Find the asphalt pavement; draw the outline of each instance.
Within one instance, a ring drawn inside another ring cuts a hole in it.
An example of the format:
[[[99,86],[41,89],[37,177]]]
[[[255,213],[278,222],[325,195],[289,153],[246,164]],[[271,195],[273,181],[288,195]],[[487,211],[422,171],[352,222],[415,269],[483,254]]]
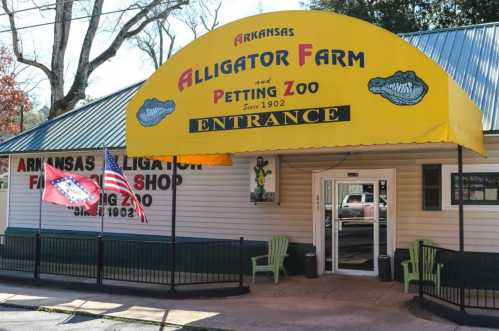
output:
[[[0,331],[53,331],[61,330],[80,331],[100,330],[133,331],[188,331],[193,330],[189,328],[162,326],[143,323],[121,321],[101,318],[94,316],[88,316],[50,312],[30,310],[0,306]]]
[[[258,277],[249,294],[223,298],[203,298],[179,300],[84,291],[0,283],[0,330],[82,330],[86,331],[101,330],[202,330],[275,331],[410,331],[462,331],[479,330],[459,326],[430,313],[414,304],[413,295],[404,293],[402,284],[395,282],[381,282],[372,277],[356,277],[341,275],[327,275],[310,280],[302,276],[284,277],[277,285],[265,276]],[[32,311],[37,309],[50,312]],[[169,326],[161,328],[162,324]]]

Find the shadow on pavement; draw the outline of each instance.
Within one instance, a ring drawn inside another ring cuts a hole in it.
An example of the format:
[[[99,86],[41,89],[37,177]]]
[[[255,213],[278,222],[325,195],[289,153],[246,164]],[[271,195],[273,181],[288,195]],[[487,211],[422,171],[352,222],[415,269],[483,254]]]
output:
[[[61,324],[59,325],[70,324],[75,324],[90,321],[96,320],[102,318],[98,316],[92,316],[77,314],[70,314],[72,315],[68,315],[68,316],[65,320],[58,324]]]

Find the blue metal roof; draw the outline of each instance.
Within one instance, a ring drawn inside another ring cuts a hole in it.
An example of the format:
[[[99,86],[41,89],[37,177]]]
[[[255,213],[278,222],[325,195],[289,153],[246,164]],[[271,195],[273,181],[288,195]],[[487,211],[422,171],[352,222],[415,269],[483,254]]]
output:
[[[420,49],[445,69],[467,93],[484,113],[484,131],[499,130],[499,22],[486,24],[439,30],[404,34],[400,36]],[[106,146],[110,148],[125,148],[125,110],[127,104],[141,85],[141,82],[48,121],[39,126],[24,132],[0,144],[0,154],[28,153],[44,151],[93,150]]]
[[[498,115],[499,107],[499,22],[447,29],[405,34],[400,36],[420,49],[437,63],[460,85],[483,112],[483,127],[485,131],[499,129],[499,120]]]
[[[7,140],[0,145],[0,154],[28,153],[44,151],[91,150],[99,149],[105,146],[111,148],[125,148],[125,110],[128,103],[140,86],[142,82],[126,88],[57,117]]]

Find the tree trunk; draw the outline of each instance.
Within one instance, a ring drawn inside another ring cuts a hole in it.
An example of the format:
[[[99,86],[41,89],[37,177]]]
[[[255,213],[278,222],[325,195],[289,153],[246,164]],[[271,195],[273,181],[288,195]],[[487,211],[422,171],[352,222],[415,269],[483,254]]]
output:
[[[54,96],[55,86],[51,84],[52,90],[52,98],[51,107],[49,113],[49,119],[58,116],[75,108],[76,104],[81,100],[85,99],[85,89],[87,86],[87,84],[81,85],[77,89],[73,87],[69,93],[65,97],[63,91],[59,92],[56,96]],[[60,89],[63,90],[62,86]]]
[[[50,80],[51,90],[51,105],[48,118],[52,118],[64,112],[64,110],[58,109],[59,107],[58,102],[64,98],[64,82],[59,79],[55,78]]]
[[[63,112],[59,105],[57,106],[58,102],[64,98],[64,86],[65,56],[71,25],[72,11],[73,1],[57,0],[56,3],[56,13],[54,27],[54,36],[52,50],[52,56],[51,67],[52,77],[50,78],[51,90],[51,109],[49,113],[49,118],[52,118]]]
[[[161,5],[165,4],[164,0],[150,0],[147,5],[141,6],[139,11],[122,25],[110,45],[94,58],[90,60],[90,55],[101,17],[104,0],[94,0],[93,7],[88,26],[81,48],[76,74],[67,94],[64,94],[65,78],[65,59],[72,18],[73,0],[55,0],[54,38],[52,48],[51,64],[50,68],[34,59],[28,59],[23,56],[22,45],[18,34],[13,11],[7,5],[7,0],[0,0],[5,13],[8,17],[11,31],[14,54],[19,62],[42,70],[50,81],[51,91],[51,104],[49,112],[49,118],[53,118],[73,109],[79,101],[85,98],[85,91],[88,86],[88,80],[94,70],[114,56],[126,40],[134,37],[151,23],[158,21],[165,20],[172,11],[176,10],[189,3],[189,0],[183,0],[167,1],[167,7],[156,13],[152,12]]]

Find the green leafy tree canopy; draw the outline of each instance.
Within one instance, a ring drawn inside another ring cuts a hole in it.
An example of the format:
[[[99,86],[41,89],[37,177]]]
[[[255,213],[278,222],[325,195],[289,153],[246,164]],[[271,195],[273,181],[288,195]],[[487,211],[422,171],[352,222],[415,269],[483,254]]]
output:
[[[396,33],[400,33],[442,28],[499,21],[499,0],[421,0],[417,1],[403,0],[310,0],[302,4],[307,8],[317,10],[326,10],[358,18],[375,24]]]

